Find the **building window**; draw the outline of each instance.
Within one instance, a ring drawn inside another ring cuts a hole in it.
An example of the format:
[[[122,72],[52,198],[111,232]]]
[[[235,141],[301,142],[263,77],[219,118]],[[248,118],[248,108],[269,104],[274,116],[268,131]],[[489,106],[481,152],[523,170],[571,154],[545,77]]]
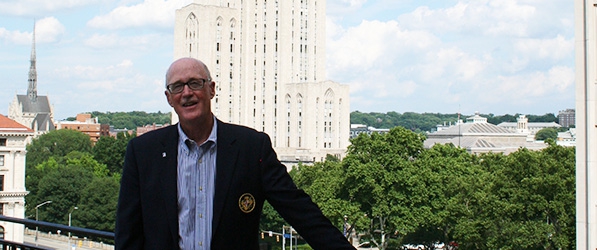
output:
[[[0,138],[0,146],[6,146],[7,140],[6,138]]]
[[[0,191],[4,191],[4,175],[0,175]]]
[[[5,156],[4,155],[0,155],[0,166],[4,166],[5,158]]]

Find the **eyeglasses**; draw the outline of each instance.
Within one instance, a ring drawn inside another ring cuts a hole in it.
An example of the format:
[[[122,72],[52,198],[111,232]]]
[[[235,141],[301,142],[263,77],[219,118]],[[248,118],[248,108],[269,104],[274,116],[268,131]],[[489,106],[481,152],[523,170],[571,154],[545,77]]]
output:
[[[174,83],[167,85],[167,89],[171,94],[175,94],[180,93],[184,90],[184,86],[186,85],[192,90],[199,90],[203,88],[205,84],[206,81],[212,81],[209,79],[198,79],[196,80],[192,80],[188,82],[185,83],[181,82]]]

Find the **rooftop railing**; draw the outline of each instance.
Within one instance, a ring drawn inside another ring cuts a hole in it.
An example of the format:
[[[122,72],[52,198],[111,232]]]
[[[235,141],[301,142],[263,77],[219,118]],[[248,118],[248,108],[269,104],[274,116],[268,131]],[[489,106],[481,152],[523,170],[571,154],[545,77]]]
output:
[[[35,228],[39,227],[49,231],[59,231],[65,233],[70,233],[76,235],[80,237],[88,237],[94,239],[104,239],[113,242],[114,240],[114,233],[110,232],[102,231],[91,229],[76,227],[59,224],[33,220],[29,219],[24,219],[11,217],[0,215],[0,221],[10,222],[25,225],[26,227]],[[51,248],[47,248],[42,246],[38,246],[30,244],[7,241],[3,239],[0,239],[1,249],[11,249],[34,250],[42,250],[53,249]]]

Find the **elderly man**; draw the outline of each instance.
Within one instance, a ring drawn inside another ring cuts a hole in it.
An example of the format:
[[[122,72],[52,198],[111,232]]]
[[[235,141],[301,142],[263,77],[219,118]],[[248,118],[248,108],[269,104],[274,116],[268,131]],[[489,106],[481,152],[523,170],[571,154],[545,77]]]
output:
[[[343,235],[321,212],[308,195],[296,187],[283,164],[279,162],[267,135],[246,127],[221,122],[211,113],[211,100],[215,95],[215,85],[205,64],[193,58],[182,58],[172,63],[166,74],[166,98],[180,118],[178,124],[150,132],[130,141],[126,153],[117,212],[115,249],[258,249],[259,221],[264,201],[268,201],[286,221],[290,223],[314,249],[354,249]]]

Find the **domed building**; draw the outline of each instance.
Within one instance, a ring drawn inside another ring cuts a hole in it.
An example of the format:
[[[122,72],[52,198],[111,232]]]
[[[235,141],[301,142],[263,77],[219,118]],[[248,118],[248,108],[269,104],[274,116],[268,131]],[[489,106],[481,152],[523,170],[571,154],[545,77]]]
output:
[[[516,151],[520,148],[526,148],[532,150],[539,150],[544,148],[548,145],[542,142],[536,142],[528,139],[528,133],[521,133],[504,128],[498,126],[487,122],[487,118],[481,117],[478,112],[475,115],[466,119],[466,123],[459,121],[457,124],[445,129],[429,134],[427,139],[424,143],[425,148],[430,148],[436,143],[445,144],[449,143],[464,148],[470,153],[476,154],[489,152],[509,154]]]

